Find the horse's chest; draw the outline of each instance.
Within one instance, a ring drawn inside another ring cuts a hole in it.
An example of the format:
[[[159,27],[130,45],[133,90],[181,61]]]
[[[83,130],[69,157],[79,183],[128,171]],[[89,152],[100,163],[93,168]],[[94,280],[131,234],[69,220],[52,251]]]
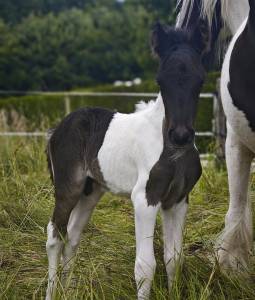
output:
[[[131,146],[129,144],[129,148],[126,148],[124,144],[119,141],[114,140],[109,138],[107,135],[106,138],[100,150],[98,155],[98,159],[101,171],[103,175],[104,180],[107,186],[111,192],[119,194],[129,194],[136,182],[137,178],[137,170],[133,160],[130,156],[128,152]]]
[[[120,114],[118,114],[111,123],[106,135],[102,146],[98,154],[98,159],[101,171],[107,186],[113,193],[119,193],[130,194],[137,182],[141,170],[149,175],[149,171],[159,158],[163,148],[162,133],[162,129],[156,132],[150,128],[149,124],[145,124],[140,120]]]

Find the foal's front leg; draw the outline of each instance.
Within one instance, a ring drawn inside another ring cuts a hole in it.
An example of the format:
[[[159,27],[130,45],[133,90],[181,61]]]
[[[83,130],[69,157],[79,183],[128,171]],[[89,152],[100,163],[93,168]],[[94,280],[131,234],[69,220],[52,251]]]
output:
[[[173,206],[172,208],[165,210],[162,209],[161,213],[162,215],[163,228],[164,244],[164,260],[168,277],[168,286],[170,291],[175,274],[176,266],[178,262],[182,249],[183,233],[188,205],[186,198],[179,203]]]
[[[152,282],[155,273],[156,263],[154,253],[153,240],[155,223],[159,205],[155,207],[148,205],[145,193],[145,186],[140,186],[136,187],[131,196],[134,207],[135,213],[135,221],[136,243],[136,250],[135,273],[135,278],[137,286],[138,294],[138,300],[147,299],[149,298]]]

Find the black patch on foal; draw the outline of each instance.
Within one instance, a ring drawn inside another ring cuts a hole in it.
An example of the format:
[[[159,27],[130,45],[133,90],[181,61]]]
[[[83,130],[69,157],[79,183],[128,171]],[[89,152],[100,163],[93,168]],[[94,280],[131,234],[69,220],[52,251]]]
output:
[[[64,236],[66,233],[68,220],[71,212],[79,200],[93,193],[94,189],[98,186],[96,183],[103,184],[104,182],[97,159],[98,152],[102,146],[105,135],[111,121],[115,112],[100,108],[82,108],[66,116],[61,123],[57,126],[49,140],[47,150],[49,167],[52,177],[55,189],[55,196],[56,202],[52,220],[55,226],[54,236],[60,233]]]
[[[64,174],[70,174],[73,167],[78,165],[82,166],[85,171],[90,171],[95,179],[100,183],[103,181],[103,177],[101,173],[97,158],[98,153],[102,145],[107,130],[115,112],[101,108],[82,108],[66,116],[61,123],[55,129],[50,139],[48,148],[50,149],[53,161],[54,170],[62,172],[61,176],[55,172],[54,184],[57,185],[59,176],[63,180],[68,181],[69,178],[63,178]],[[92,188],[91,179],[85,181],[84,190],[87,195]]]
[[[91,177],[87,177],[85,183],[84,192],[85,196],[87,196],[91,194],[92,194],[93,190],[93,181],[94,181]]]
[[[175,204],[181,201],[185,198],[188,200],[188,196],[196,183],[199,179],[202,173],[202,170],[199,155],[197,151],[193,146],[188,149],[170,149],[165,147],[157,163],[153,167],[150,173],[149,179],[146,186],[146,193],[148,204],[154,206],[161,202],[162,208],[165,209],[171,208]]]
[[[247,120],[251,129],[255,132],[255,28],[252,28],[253,25],[249,22],[248,22],[244,30],[239,37],[236,42],[231,55],[229,71],[230,75],[230,81],[228,84],[228,89],[232,99],[235,106],[244,113]]]

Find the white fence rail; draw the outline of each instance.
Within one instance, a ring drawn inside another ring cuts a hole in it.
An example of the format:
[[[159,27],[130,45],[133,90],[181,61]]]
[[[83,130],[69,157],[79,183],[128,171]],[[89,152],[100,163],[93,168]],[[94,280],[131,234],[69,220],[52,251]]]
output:
[[[71,92],[61,92],[63,91],[56,92],[52,92],[32,91],[0,91],[0,95],[8,95],[6,96],[12,95],[16,96],[33,95],[39,96],[43,95],[48,96],[93,96],[97,97],[104,96],[115,96],[120,97],[118,96],[127,97],[152,97],[154,98],[158,96],[158,93],[153,93],[133,92],[75,92],[77,91]],[[215,96],[215,94],[211,93],[201,93],[199,98],[211,98]]]
[[[54,96],[62,96],[65,104],[65,113],[67,114],[71,112],[71,105],[72,97],[127,97],[131,98],[135,97],[144,98],[155,98],[159,95],[156,93],[147,93],[125,92],[60,92],[53,92],[31,91],[0,91],[0,96],[22,96],[26,95],[43,96],[52,96],[54,99]],[[47,132],[9,132],[0,132],[0,136],[11,137],[19,136],[28,137],[36,137],[47,136]],[[196,132],[196,136],[205,137],[213,137],[215,133],[211,132]],[[210,98],[215,99],[216,95],[212,93],[201,93],[199,98]],[[39,98],[38,101],[42,101]]]

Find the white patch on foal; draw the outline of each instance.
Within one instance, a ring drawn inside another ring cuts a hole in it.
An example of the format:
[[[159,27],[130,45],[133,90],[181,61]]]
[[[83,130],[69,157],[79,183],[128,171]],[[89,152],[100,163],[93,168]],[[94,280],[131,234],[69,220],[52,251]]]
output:
[[[163,102],[160,93],[156,101],[152,101],[147,105],[139,104],[137,112],[130,114],[116,113],[106,133],[103,144],[98,154],[99,165],[107,185],[113,193],[131,194],[132,191],[138,180],[138,177],[144,177],[143,180],[146,184],[151,169],[158,160],[163,149],[162,125],[165,114]]]
[[[47,234],[48,238],[47,240],[46,247],[48,258],[49,266],[48,285],[46,293],[46,300],[51,300],[54,295],[56,285],[57,281],[57,270],[59,263],[59,254],[61,251],[63,246],[63,242],[58,238],[54,235],[54,227],[51,221],[48,223],[47,230]]]

